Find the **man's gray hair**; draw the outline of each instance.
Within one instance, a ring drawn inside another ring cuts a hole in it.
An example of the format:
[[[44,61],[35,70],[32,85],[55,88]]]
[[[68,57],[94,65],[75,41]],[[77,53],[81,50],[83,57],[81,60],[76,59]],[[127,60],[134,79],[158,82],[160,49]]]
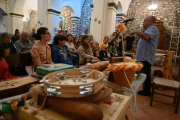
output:
[[[6,36],[7,35],[13,35],[7,32],[3,32],[2,34],[1,32],[1,36],[0,40],[3,41],[3,40]]]

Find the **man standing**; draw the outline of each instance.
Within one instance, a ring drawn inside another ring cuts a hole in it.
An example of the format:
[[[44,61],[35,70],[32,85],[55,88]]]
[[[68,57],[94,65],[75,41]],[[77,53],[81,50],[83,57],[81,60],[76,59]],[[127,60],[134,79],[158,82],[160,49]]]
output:
[[[29,41],[29,34],[26,32],[22,32],[21,37],[21,39],[16,42],[15,43],[16,49],[18,54],[19,53],[25,53],[30,51],[33,46],[33,43]]]
[[[133,36],[131,35],[136,34],[140,37],[140,39],[137,46],[136,57],[135,57],[137,61],[139,61],[143,63],[142,73],[146,74],[146,79],[143,85],[143,90],[138,92],[139,95],[148,96],[152,95],[151,94],[150,88],[151,84],[151,65],[153,65],[155,57],[156,50],[158,43],[159,36],[159,32],[158,28],[154,25],[156,21],[156,18],[153,16],[148,16],[144,19],[143,24],[143,26],[145,30],[144,32],[139,32],[141,31],[134,30],[129,33],[129,36]]]

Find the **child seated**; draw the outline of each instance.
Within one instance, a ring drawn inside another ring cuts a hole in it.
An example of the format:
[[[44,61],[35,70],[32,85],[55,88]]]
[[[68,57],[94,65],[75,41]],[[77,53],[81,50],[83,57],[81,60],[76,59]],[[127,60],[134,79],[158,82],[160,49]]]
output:
[[[20,78],[19,76],[15,76],[10,74],[9,71],[9,67],[7,63],[4,59],[4,58],[9,56],[10,51],[8,43],[4,42],[0,42],[0,82],[4,80],[9,80],[13,79]]]
[[[66,45],[65,44],[67,39],[66,36],[65,36],[61,34],[56,34],[54,38],[53,45],[54,45],[52,49],[52,61],[55,63],[63,63],[73,65],[72,59],[71,58],[69,54],[68,55],[68,50]]]
[[[110,45],[109,52],[111,55],[111,57],[118,57],[117,48],[117,44],[116,43],[118,42],[115,42],[119,40],[117,39],[115,39],[112,46],[111,47]]]
[[[104,44],[101,51],[100,49],[99,56],[100,54],[99,60],[103,61],[107,61],[108,60],[106,48],[108,47],[105,45]]]

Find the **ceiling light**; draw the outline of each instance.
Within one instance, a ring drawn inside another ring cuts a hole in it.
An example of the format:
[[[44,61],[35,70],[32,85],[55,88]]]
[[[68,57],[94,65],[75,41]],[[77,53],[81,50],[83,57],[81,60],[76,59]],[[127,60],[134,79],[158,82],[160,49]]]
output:
[[[148,8],[149,11],[156,11],[158,7],[158,5],[150,5]]]

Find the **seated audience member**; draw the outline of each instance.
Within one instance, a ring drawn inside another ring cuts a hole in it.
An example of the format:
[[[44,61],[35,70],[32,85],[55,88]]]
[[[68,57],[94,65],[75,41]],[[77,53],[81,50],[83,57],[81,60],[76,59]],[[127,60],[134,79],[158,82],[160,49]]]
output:
[[[9,67],[7,63],[4,59],[6,57],[8,57],[10,52],[8,43],[4,42],[1,41],[0,44],[0,82],[4,80],[9,80],[13,79],[20,78],[19,76],[15,76],[10,74],[9,71]]]
[[[97,46],[99,52],[100,46],[99,48],[99,44],[100,43],[96,42],[96,46]]]
[[[84,31],[85,32],[81,35],[89,35],[88,32],[88,28],[85,28]]]
[[[67,37],[68,30],[67,32],[66,28],[64,31],[64,35]]]
[[[24,76],[29,74],[27,72],[24,65],[14,65],[16,66],[11,66],[9,67],[9,71],[11,74],[19,76]],[[10,52],[10,54],[17,54],[17,52],[15,46],[10,42],[11,40],[11,34],[4,32],[6,33],[2,33],[1,38],[1,40],[9,44]]]
[[[67,46],[65,46],[65,42],[66,44],[67,37],[61,34],[56,34],[54,38],[53,45],[54,45],[52,49],[52,61],[55,63],[63,63],[73,65],[73,63],[69,54],[68,53]]]
[[[92,41],[90,44],[91,47],[93,52],[93,56],[95,57],[99,57],[99,51],[97,43],[98,42]]]
[[[118,32],[113,32],[113,33],[110,39],[110,42],[116,37],[117,33]]]
[[[33,27],[31,34],[36,34],[36,31]]]
[[[11,43],[13,44],[20,39],[20,33],[16,33],[14,37],[11,38]]]
[[[29,38],[32,43],[35,44],[36,42],[35,41],[37,34],[31,34]]]
[[[74,37],[73,42],[74,46],[76,50],[79,48],[80,44],[78,38],[79,37]]]
[[[117,57],[118,55],[117,50],[117,46],[116,41],[118,41],[118,39],[114,39],[116,40],[114,41],[112,46],[110,46],[109,51],[111,55],[111,57]]]
[[[51,55],[51,49],[49,45],[47,45],[47,42],[49,42],[51,38],[51,36],[48,29],[45,27],[40,27],[37,31],[37,39],[41,40],[40,41],[32,47],[31,52],[30,50],[33,61],[33,65],[34,63],[33,67],[35,68],[41,66],[52,64],[55,64],[52,62]]]
[[[122,44],[120,47],[121,36],[120,33],[117,33],[117,40],[116,38],[115,43],[117,47],[117,52],[118,56],[121,56],[122,54],[122,50],[119,50],[122,48]]]
[[[85,64],[91,62],[89,63],[99,62],[100,60],[96,57],[93,56],[93,54],[91,46],[89,44],[89,36],[85,35],[82,37],[80,48],[79,46],[78,51],[80,58],[80,64]]]
[[[103,41],[100,45],[100,52],[105,44],[106,48],[108,48],[108,47],[110,43],[109,44],[110,40],[109,36],[105,36]],[[108,58],[112,57],[111,56],[108,50],[109,49],[106,50]]]
[[[22,32],[21,35],[21,39],[15,42],[15,46],[16,46],[17,53],[25,53],[30,52],[31,48],[32,50],[33,44],[30,40],[29,42],[29,34],[26,32]]]
[[[103,45],[102,50],[101,49],[99,53],[100,57],[99,55],[99,60],[104,61],[105,61],[109,60],[107,54],[106,50],[107,46],[105,45]]]
[[[81,43],[82,37],[84,36],[80,35],[79,38],[79,43]]]
[[[67,42],[64,44],[67,46],[68,52],[72,55],[73,59],[73,64],[75,64],[78,60],[78,56],[79,58],[78,53],[78,52],[73,43],[73,38],[71,34],[68,34],[67,37]]]
[[[63,34],[65,32],[62,30],[60,30],[60,34]]]
[[[10,54],[16,54],[17,52],[15,47],[11,42],[11,34],[6,32],[2,33],[1,34],[1,41],[3,41],[9,44],[10,52]]]
[[[57,34],[60,34],[60,31],[62,30],[58,29],[57,32]]]
[[[125,40],[126,42],[126,51],[132,51],[133,49],[135,37],[133,35],[130,37],[131,36],[127,36]]]
[[[89,37],[89,43],[93,41],[93,36],[91,34]]]
[[[16,28],[15,33],[12,37],[11,40],[12,45],[13,44],[20,39],[20,33],[18,29],[17,30]]]
[[[103,41],[100,45],[100,49],[101,51],[104,45],[107,47],[110,46],[108,44],[109,40],[109,36],[105,36]],[[107,49],[107,51],[108,51],[108,50]]]

